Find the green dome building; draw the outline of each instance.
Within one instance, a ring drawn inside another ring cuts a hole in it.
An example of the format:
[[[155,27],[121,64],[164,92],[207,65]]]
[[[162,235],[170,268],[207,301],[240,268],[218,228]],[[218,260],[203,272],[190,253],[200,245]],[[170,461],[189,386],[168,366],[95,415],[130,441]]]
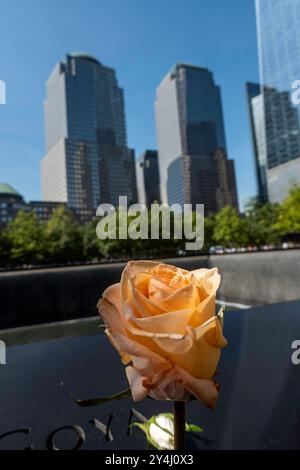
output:
[[[14,219],[18,211],[22,209],[26,210],[26,204],[22,195],[15,190],[12,186],[4,182],[0,182],[0,226],[4,226],[9,222]]]
[[[4,197],[11,198],[16,198],[19,200],[23,200],[23,196],[19,193],[10,185],[6,183],[0,182],[0,198]]]
[[[31,201],[27,203],[24,199],[23,196],[10,185],[4,182],[0,182],[0,227],[2,228],[8,223],[15,218],[19,210],[29,211],[33,211],[37,216],[38,220],[43,221],[47,221],[51,217],[54,210],[65,203],[46,201]]]

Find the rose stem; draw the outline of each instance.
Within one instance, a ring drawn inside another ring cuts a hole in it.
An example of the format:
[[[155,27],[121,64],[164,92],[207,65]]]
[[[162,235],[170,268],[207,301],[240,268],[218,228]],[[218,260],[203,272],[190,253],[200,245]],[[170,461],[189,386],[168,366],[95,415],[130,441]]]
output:
[[[183,401],[174,401],[174,449],[177,450],[184,450],[185,448],[185,424],[186,420],[185,411],[185,402]]]

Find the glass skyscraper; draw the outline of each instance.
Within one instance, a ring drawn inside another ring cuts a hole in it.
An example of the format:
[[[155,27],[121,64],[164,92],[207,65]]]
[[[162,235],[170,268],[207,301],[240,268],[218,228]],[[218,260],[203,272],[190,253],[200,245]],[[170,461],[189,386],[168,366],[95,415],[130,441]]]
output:
[[[136,169],[138,192],[138,197],[139,203],[145,204],[148,207],[150,207],[152,203],[160,203],[161,199],[160,194],[160,182],[158,160],[158,154],[156,150],[146,150],[138,159],[136,165]]]
[[[293,104],[291,98],[293,80],[300,80],[300,0],[256,0],[256,8],[260,71],[260,97],[256,97],[257,121],[263,123],[260,140],[264,145],[258,145],[260,148],[259,161],[265,160],[268,198],[272,201],[280,201],[287,193],[288,189],[294,181],[300,183],[300,107]],[[293,173],[293,181],[290,179]]]
[[[157,89],[155,107],[157,135],[161,184],[161,194],[163,202],[184,204],[188,203],[192,204],[201,203],[205,204],[206,213],[214,213],[226,204],[237,205],[234,165],[232,160],[228,160],[226,156],[226,146],[220,88],[214,82],[212,73],[207,69],[191,65],[179,63],[175,65],[162,81]]]
[[[271,170],[276,167],[291,160],[296,159],[300,154],[300,143],[297,137],[299,129],[299,119],[297,110],[292,105],[289,92],[283,91],[281,92],[274,88],[265,86],[262,93],[260,85],[251,83],[247,83],[246,88],[254,155],[255,159],[257,186],[257,194],[259,202],[266,202],[269,196],[268,183],[269,182],[267,176],[271,174]]]
[[[298,79],[300,75],[300,64],[299,60],[300,46],[300,4],[299,0],[256,0],[256,8],[260,58],[261,64],[261,82],[266,86],[275,88],[279,91],[290,91],[292,81]]]
[[[264,125],[263,101],[261,93],[261,88],[259,84],[246,82],[246,93],[252,141],[257,187],[257,198],[259,202],[266,202],[268,199],[266,170],[266,158],[264,136],[265,138]]]
[[[100,203],[111,203],[117,206],[119,195],[127,195],[129,204],[137,201],[134,155],[134,151],[127,147],[126,129],[123,90],[119,87],[114,69],[104,66],[94,57],[81,53],[67,54],[66,61],[57,64],[47,82],[47,94],[45,102],[46,142],[46,155],[42,162],[42,184],[43,196],[45,200],[66,202],[85,221],[95,214],[95,210]]]

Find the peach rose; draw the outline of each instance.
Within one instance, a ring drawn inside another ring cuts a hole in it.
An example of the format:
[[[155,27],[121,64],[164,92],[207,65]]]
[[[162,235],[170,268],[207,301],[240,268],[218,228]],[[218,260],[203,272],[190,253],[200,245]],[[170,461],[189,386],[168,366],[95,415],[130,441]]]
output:
[[[223,309],[215,316],[215,295],[221,279],[217,269],[199,269],[191,272],[159,262],[147,261],[129,261],[122,274],[121,282],[106,289],[97,306],[106,326],[106,334],[119,353],[124,364],[134,400],[139,401],[147,396],[160,400],[188,400],[192,394],[212,409],[215,405],[218,395],[217,386],[213,380],[220,355],[220,349],[227,344],[222,332]]]

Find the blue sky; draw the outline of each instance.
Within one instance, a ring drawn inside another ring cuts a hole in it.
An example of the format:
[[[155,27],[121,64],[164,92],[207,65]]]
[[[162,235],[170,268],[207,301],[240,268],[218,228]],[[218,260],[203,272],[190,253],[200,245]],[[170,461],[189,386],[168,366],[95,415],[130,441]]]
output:
[[[135,149],[137,157],[145,148],[156,148],[156,141],[153,106],[156,88],[161,80],[175,62],[183,61],[212,69],[217,84],[221,85],[227,143],[229,157],[235,159],[240,203],[255,193],[254,169],[245,94],[245,81],[258,81],[258,66],[254,0],[25,0],[0,0],[1,25],[0,34],[0,79],[7,83],[7,105],[0,105],[0,180],[10,183],[28,199],[41,199],[40,180],[40,162],[44,154],[44,132],[43,103],[45,95],[45,82],[56,62],[64,58],[67,51],[85,51],[95,55],[103,64],[115,67],[120,84],[125,90],[128,144]]]

